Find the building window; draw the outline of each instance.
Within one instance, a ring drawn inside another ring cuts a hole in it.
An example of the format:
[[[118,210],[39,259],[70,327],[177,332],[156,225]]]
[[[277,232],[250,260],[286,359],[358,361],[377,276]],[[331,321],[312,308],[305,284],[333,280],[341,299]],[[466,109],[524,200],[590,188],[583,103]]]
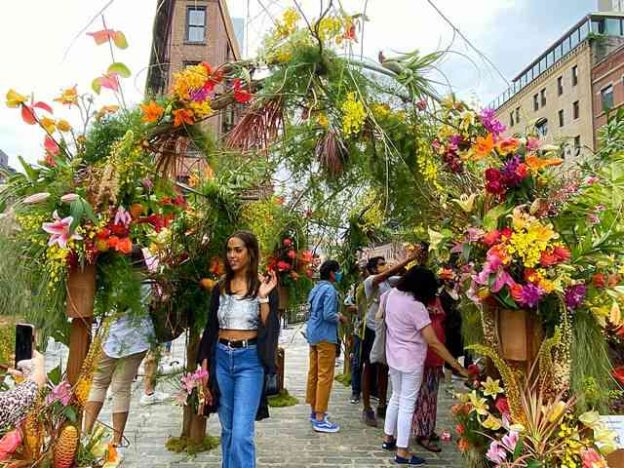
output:
[[[579,101],[575,101],[573,104],[573,119],[575,120],[579,118],[580,116],[580,112]]]
[[[540,93],[541,99],[541,105],[543,108],[546,104],[546,88],[542,89]]]
[[[194,66],[200,64],[200,61],[194,61],[184,60],[183,63],[183,67],[185,67],[185,68],[190,66]]]
[[[602,108],[605,112],[613,108],[614,103],[613,100],[613,86],[609,85],[601,90],[601,96]]]
[[[559,78],[558,76],[557,83],[558,94],[560,97],[563,93],[563,78],[561,75]]]
[[[575,66],[573,67],[572,68],[572,86],[576,86],[578,83],[578,68],[579,67]]]
[[[186,41],[193,43],[205,43],[206,21],[206,8],[198,6],[187,6],[186,27]]]
[[[515,110],[515,119],[516,123],[519,123],[520,121],[520,107],[517,107]]]
[[[577,156],[580,154],[581,144],[581,139],[580,135],[574,137],[574,146],[573,153],[576,157]]]
[[[514,121],[514,113],[513,110],[510,114],[510,127],[513,127],[515,122]]]
[[[563,127],[564,125],[564,110],[562,109],[563,110],[559,110],[558,114],[559,122],[559,127]]]
[[[541,138],[545,138],[548,134],[548,120],[545,118],[541,118],[536,122],[535,126],[538,134]]]
[[[539,95],[537,94],[535,94],[533,100],[534,107],[534,111],[538,111],[539,109]]]

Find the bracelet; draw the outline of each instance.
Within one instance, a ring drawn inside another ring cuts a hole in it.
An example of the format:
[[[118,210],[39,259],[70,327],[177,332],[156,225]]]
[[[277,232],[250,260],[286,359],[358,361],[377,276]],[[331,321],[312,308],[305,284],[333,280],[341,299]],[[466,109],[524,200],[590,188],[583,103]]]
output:
[[[259,297],[258,300],[259,303],[262,304],[268,304],[269,302],[269,298],[267,297],[263,298]]]

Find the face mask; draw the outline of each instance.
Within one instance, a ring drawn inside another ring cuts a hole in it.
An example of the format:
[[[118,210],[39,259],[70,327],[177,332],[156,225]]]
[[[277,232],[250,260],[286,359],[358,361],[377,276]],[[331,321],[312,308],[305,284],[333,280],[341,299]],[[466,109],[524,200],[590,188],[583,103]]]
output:
[[[341,272],[335,272],[334,274],[335,282],[338,283],[340,282],[343,277],[343,273]]]

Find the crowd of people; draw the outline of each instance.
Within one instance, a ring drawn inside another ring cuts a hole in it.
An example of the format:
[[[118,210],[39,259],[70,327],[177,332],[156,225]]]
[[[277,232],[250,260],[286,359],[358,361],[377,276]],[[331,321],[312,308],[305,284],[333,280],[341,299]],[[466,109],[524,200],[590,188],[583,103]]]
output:
[[[351,356],[352,386],[351,404],[362,404],[362,423],[376,428],[384,419],[382,448],[395,453],[396,464],[421,465],[424,459],[409,452],[409,442],[412,435],[421,446],[433,452],[440,451],[435,433],[438,389],[444,364],[463,377],[467,372],[456,359],[463,346],[457,342],[459,322],[452,289],[427,268],[427,245],[422,245],[398,264],[389,267],[383,257],[371,257],[362,271],[361,280],[352,286],[343,306],[337,286],[342,280],[341,266],[336,260],[326,260],[320,267],[319,280],[308,296],[309,316],[306,333],[309,344],[309,366],[306,401],[310,406],[310,425],[315,432],[338,433],[340,426],[329,418],[328,410],[337,356],[340,350],[339,325],[353,325],[353,343]],[[268,417],[267,379],[276,374],[276,355],[280,326],[277,289],[278,279],[274,270],[260,275],[260,255],[257,237],[250,232],[242,231],[232,234],[225,246],[225,275],[212,290],[207,322],[199,348],[196,364],[205,371],[199,398],[199,415],[218,413],[221,429],[222,467],[227,468],[253,468],[255,464],[255,421]],[[141,401],[146,404],[163,401],[166,397],[154,391],[155,362],[153,344],[153,328],[148,315],[132,316],[126,311],[117,311],[110,325],[85,408],[84,430],[91,431],[105,401],[109,385],[113,391],[113,444],[121,448],[130,406],[131,385],[141,362],[145,359],[145,393]],[[0,425],[17,425],[34,402],[38,389],[46,383],[42,355],[36,354],[26,381],[9,392],[0,394]],[[144,253],[137,251],[131,257],[137,270],[147,270]],[[453,336],[452,354],[445,345],[445,336]],[[149,303],[150,287],[145,285],[143,302]],[[392,385],[391,398],[387,400],[388,378]],[[374,396],[378,403],[375,411],[371,405]]]
[[[310,359],[306,402],[311,405],[311,427],[318,432],[336,433],[341,427],[329,419],[327,409],[332,386],[336,355],[336,348],[339,344],[338,324],[352,321],[354,330],[351,358],[352,395],[350,403],[363,405],[362,420],[364,424],[377,428],[379,419],[384,419],[382,448],[395,452],[395,463],[415,466],[424,465],[425,459],[410,453],[409,444],[411,435],[424,448],[433,452],[440,452],[436,424],[438,388],[445,364],[460,376],[467,377],[467,370],[455,359],[463,353],[463,344],[454,344],[452,354],[445,345],[446,335],[458,338],[461,324],[455,305],[457,297],[452,294],[453,289],[426,267],[428,246],[423,244],[402,261],[388,268],[384,257],[373,257],[368,260],[360,282],[354,285],[345,301],[345,310],[352,314],[352,319],[339,313],[338,291],[335,286],[341,276],[339,264],[331,259],[323,263],[320,272],[320,281],[309,295],[310,312],[306,333],[310,348]],[[387,405],[388,377],[392,385],[392,395]],[[371,405],[373,394],[379,403],[375,412]],[[410,263],[417,264],[406,270]]]

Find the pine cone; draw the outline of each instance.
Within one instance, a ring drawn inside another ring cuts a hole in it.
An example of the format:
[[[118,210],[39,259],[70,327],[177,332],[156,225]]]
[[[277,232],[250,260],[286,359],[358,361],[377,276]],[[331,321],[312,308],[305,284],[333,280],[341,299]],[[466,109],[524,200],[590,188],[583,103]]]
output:
[[[77,428],[71,425],[68,425],[63,428],[56,442],[54,449],[54,459],[53,468],[69,468],[73,467],[79,441],[79,434]]]

